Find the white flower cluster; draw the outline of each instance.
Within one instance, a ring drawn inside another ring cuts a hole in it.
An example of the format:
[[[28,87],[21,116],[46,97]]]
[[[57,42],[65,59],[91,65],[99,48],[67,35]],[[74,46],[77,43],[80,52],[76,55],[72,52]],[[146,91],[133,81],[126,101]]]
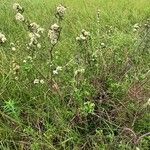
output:
[[[89,39],[90,35],[90,32],[87,31],[83,29],[81,32],[80,36],[76,37],[76,40],[82,42],[80,41],[85,41]]]
[[[0,33],[0,43],[5,43],[7,40],[4,34]]]
[[[61,18],[63,18],[66,11],[66,7],[64,7],[64,6],[60,4],[56,9],[57,13],[57,15]]]
[[[18,13],[15,15],[15,19],[18,21],[23,22],[25,20],[24,16],[20,13]]]
[[[41,80],[39,79],[35,79],[33,83],[36,84],[40,84],[38,83],[43,84],[46,82],[42,79]]]
[[[32,32],[39,34],[39,33],[43,33],[44,32],[44,28],[42,28],[37,24],[34,22],[32,23],[30,23],[29,27]]]
[[[63,67],[59,66],[54,70],[53,69],[53,73],[54,75],[59,74],[57,73],[63,69],[61,68]]]
[[[33,32],[29,33],[30,40],[29,45],[30,47],[35,46],[38,48],[41,48],[41,45],[38,41],[38,40],[40,37],[40,35],[35,33],[31,33]]]
[[[42,28],[37,24],[34,22],[32,23],[30,23],[29,28],[31,31],[31,33],[29,33],[30,40],[29,45],[30,47],[35,46],[38,48],[41,48],[41,45],[38,41],[38,39],[42,36],[39,34],[44,32],[44,28]]]
[[[39,34],[29,33],[30,41],[29,46],[36,45],[37,45],[38,41],[37,39],[41,36],[37,35]]]
[[[21,4],[15,3],[13,4],[13,8],[18,14],[18,12],[22,13],[23,12],[23,8],[19,5]]]
[[[15,18],[17,21],[21,21],[21,22],[25,21],[25,19],[23,15],[22,14],[24,10],[23,9],[20,5],[21,4],[15,3],[13,4],[13,8],[16,12]]]
[[[16,12],[16,16],[15,17],[17,21],[19,21],[23,22],[27,25],[29,30],[30,30],[31,33],[29,33],[30,40],[29,44],[30,48],[32,46],[36,46],[37,48],[41,48],[41,44],[38,42],[38,38],[40,38],[40,33],[41,35],[44,31],[44,28],[42,28],[37,24],[35,22],[31,23],[30,24],[28,20],[25,20],[24,16],[22,15],[23,11],[23,8],[17,3],[16,2],[13,6],[13,8]]]
[[[53,45],[55,45],[58,41],[60,33],[60,29],[59,25],[55,24],[54,23],[51,27],[51,28],[48,33],[48,37],[50,38],[52,46]]]

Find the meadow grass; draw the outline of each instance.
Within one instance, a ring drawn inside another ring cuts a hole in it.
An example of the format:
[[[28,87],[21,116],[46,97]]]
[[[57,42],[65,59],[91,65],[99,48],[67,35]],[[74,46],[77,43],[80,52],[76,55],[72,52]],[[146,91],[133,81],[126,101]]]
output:
[[[0,0],[0,32],[6,36],[7,41],[4,43],[0,43],[0,149],[4,150],[97,150],[148,150],[150,139],[150,91],[150,56],[150,0],[42,0]],[[28,45],[30,39],[28,35],[30,31],[26,24],[15,19],[15,12],[12,7],[15,2],[19,3],[24,9],[23,16],[28,20],[35,22],[45,29],[38,42],[41,44],[41,48],[30,48]],[[60,36],[56,45],[52,46],[47,34],[53,24],[57,21],[61,27]],[[61,24],[55,16],[56,8],[59,4],[65,5],[67,9]],[[76,41],[76,39],[81,33],[83,28],[91,34],[86,40]]]

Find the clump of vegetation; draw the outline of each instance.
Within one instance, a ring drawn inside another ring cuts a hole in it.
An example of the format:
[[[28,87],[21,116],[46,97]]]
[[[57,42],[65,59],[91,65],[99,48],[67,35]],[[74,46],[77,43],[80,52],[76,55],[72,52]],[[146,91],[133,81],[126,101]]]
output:
[[[101,150],[133,150],[148,150],[150,138],[150,106],[149,83],[150,67],[149,63],[150,45],[150,16],[149,1],[141,0],[140,8],[137,1],[126,3],[125,1],[117,0],[113,3],[110,1],[101,1],[101,6],[94,0],[86,2],[81,0],[81,2],[64,0],[64,4],[56,5],[60,2],[56,1],[49,2],[47,1],[30,1],[32,2],[21,1],[13,4],[10,0],[3,0],[0,11],[1,15],[0,34],[0,91],[0,149],[5,150],[54,150],[58,149]]]

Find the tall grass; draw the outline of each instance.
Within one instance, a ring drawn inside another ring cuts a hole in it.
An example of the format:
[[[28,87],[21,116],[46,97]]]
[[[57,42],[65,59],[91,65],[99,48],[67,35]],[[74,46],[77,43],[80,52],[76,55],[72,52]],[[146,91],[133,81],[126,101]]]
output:
[[[149,39],[150,31],[150,2],[147,0],[84,0],[50,0],[29,0],[17,1],[24,9],[23,15],[27,21],[23,23],[15,19],[16,12],[11,8],[16,1],[8,0],[1,0],[0,5],[0,33],[4,34],[7,40],[6,42],[0,44],[0,149],[5,150],[49,150],[58,149],[109,150],[140,149],[148,150],[149,145],[150,125],[149,117],[150,111],[149,79],[150,71],[150,43]],[[29,24],[35,22],[45,29],[38,41],[39,46],[35,45],[31,48],[29,44],[31,38],[27,35],[33,32]],[[52,44],[48,36],[48,32],[54,23],[59,24],[59,37],[56,44]],[[56,16],[56,8],[60,3],[67,8],[66,12],[62,20]]]

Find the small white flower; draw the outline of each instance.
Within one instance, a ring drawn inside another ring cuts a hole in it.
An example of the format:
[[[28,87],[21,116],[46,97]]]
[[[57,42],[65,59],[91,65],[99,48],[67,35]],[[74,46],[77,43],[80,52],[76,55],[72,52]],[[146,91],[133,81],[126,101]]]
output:
[[[16,76],[15,79],[16,80],[20,79]]]
[[[41,36],[40,34],[36,33],[35,32],[35,37],[38,38],[42,37]]]
[[[56,69],[57,71],[61,71],[62,69],[61,65],[60,67],[59,65]]]
[[[63,67],[59,66],[54,70],[53,69],[53,73],[54,75],[59,74],[57,73],[63,69],[61,68]]]
[[[82,29],[81,34],[78,38],[77,36],[76,39],[78,41],[86,41],[90,36],[90,32],[86,31],[87,30]]]
[[[85,69],[83,68],[79,70],[82,74],[83,73],[85,72]]]
[[[14,47],[12,47],[12,51],[16,51],[16,48]]]
[[[13,9],[17,12],[23,11],[23,8],[19,5],[21,4],[15,3],[13,5]]]
[[[33,46],[38,44],[38,40],[37,39],[41,36],[39,34],[33,33],[29,33],[30,41],[29,46]]]
[[[37,84],[41,81],[39,79],[35,79],[34,82],[34,84]]]
[[[50,39],[56,39],[57,37],[54,30],[49,30],[48,35]]]
[[[34,34],[33,33],[29,33],[29,37],[32,38],[34,37]]]
[[[28,51],[30,48],[28,45],[27,47]]]
[[[106,43],[101,43],[101,47],[102,45],[104,48],[105,44]]]
[[[16,20],[19,21],[23,22],[25,20],[23,15],[21,13],[17,13],[15,17]]]
[[[134,27],[133,32],[137,32],[137,28],[136,30]]]
[[[53,30],[58,30],[60,28],[59,25],[57,25],[56,23],[52,25],[51,28]]]
[[[133,26],[135,29],[139,29],[139,27],[140,27],[138,23],[137,23]]]
[[[34,23],[30,23],[30,26],[34,28],[34,29],[38,29],[39,27],[39,25],[37,23],[33,22]]]
[[[31,56],[27,56],[27,59],[32,60],[32,57]]]
[[[12,46],[16,45],[12,42],[9,44]]]
[[[58,71],[57,70],[53,70],[53,74],[56,75],[58,74]]]
[[[15,11],[18,7],[19,5],[19,7],[21,6],[17,3],[15,3],[13,4],[13,8]]]
[[[29,33],[29,37],[32,38],[40,38],[40,34],[36,33],[31,33],[33,32]]]
[[[45,82],[42,78],[40,81],[41,84],[44,84]]]
[[[40,27],[37,29],[37,33],[44,33],[45,29]]]
[[[26,63],[28,61],[24,60],[23,59],[23,63]]]
[[[14,69],[13,67],[13,70],[19,70],[20,68],[19,64],[18,66],[17,64]]]
[[[41,49],[39,48],[41,48],[41,44],[39,42],[37,45],[37,48]]]
[[[31,47],[33,44],[33,40],[34,39],[30,40],[29,46]]]
[[[86,41],[86,37],[85,36],[81,34],[80,37],[80,39],[84,41],[85,39]]]
[[[82,29],[82,33],[85,37],[90,36],[90,32],[86,31],[87,30]]]
[[[59,41],[56,39],[51,39],[51,44],[54,45]]]
[[[7,40],[4,34],[0,33],[0,43],[5,43]]]
[[[140,27],[140,25],[141,24],[138,23],[134,24],[133,28],[133,32],[137,32]]]
[[[90,36],[90,32],[85,31],[84,34],[86,36]]]
[[[29,45],[30,47],[33,46],[37,45],[38,42],[36,38],[31,38],[30,41]]]
[[[81,40],[80,37],[76,37],[76,41],[80,41]]]
[[[37,23],[33,22],[34,23],[30,23],[31,30],[34,32],[37,32],[39,28],[39,25]]]

